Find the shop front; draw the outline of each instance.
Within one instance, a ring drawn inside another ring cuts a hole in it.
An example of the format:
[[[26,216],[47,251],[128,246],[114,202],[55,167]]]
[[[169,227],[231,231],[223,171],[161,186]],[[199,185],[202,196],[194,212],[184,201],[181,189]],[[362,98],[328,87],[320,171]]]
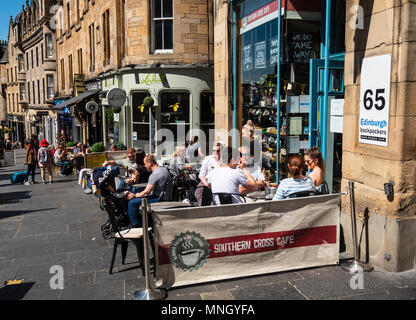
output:
[[[322,136],[332,134],[329,128],[330,115],[324,114],[328,119],[324,127],[322,117],[323,111],[330,103],[324,104],[324,68],[313,68],[317,61],[323,61],[325,50],[325,1],[318,0],[308,1],[289,0],[287,1],[254,0],[233,1],[234,17],[236,24],[234,49],[235,53],[234,66],[236,75],[233,79],[236,89],[233,102],[237,107],[233,117],[238,128],[254,125],[257,137],[261,145],[261,160],[264,174],[271,184],[288,177],[287,163],[291,154],[304,154],[305,150],[313,146],[317,146],[325,150],[324,158],[330,162],[330,169],[334,169],[332,152],[338,151],[342,141],[342,135],[332,135],[329,143],[332,149],[328,150],[328,138],[323,142]],[[339,70],[331,70],[331,81],[327,82],[329,87],[328,101],[343,98],[343,63]],[[333,175],[340,176],[341,169],[339,162],[341,156],[338,152],[336,172],[327,173],[332,188]],[[331,2],[336,6],[331,8],[332,17],[338,11],[345,13],[345,4]],[[340,46],[345,42],[341,39],[338,43],[332,43],[330,53],[343,51]],[[339,22],[331,19],[331,27],[342,25],[341,18]],[[346,30],[341,27],[339,33]]]
[[[147,153],[156,153],[160,156],[170,156],[173,152],[175,146],[184,144],[191,136],[198,135],[204,147],[209,137],[209,129],[213,129],[214,104],[213,83],[213,68],[195,67],[184,68],[163,66],[156,69],[137,69],[131,72],[121,70],[121,74],[108,77],[103,82],[103,90],[108,91],[115,87],[122,88],[127,96],[127,101],[124,107],[118,109],[109,107],[104,108],[106,117],[105,124],[106,129],[105,136],[113,138],[115,142],[123,142],[126,146],[143,149]],[[104,104],[108,105],[104,98]]]
[[[100,89],[95,89],[97,90],[86,91],[68,100],[60,100],[55,102],[54,110],[57,114],[57,131],[60,135],[64,134],[65,138],[65,141],[77,142],[81,142],[85,144],[91,145],[97,142],[103,142],[102,129],[102,114],[99,99],[99,95]]]

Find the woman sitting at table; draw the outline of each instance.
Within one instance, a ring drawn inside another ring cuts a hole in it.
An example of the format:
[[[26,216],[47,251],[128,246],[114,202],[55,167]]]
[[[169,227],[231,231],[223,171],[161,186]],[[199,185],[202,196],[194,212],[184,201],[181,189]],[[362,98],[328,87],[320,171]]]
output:
[[[305,166],[305,161],[303,157],[298,154],[290,156],[288,165],[289,173],[291,177],[283,180],[281,182],[279,185],[273,200],[281,200],[289,198],[295,193],[305,191],[315,191],[315,187],[313,182],[310,177],[304,177],[303,173]]]
[[[313,180],[315,187],[319,187],[324,182],[325,178],[325,163],[321,152],[319,148],[315,146],[310,149],[306,150],[304,157],[308,170],[311,170],[310,174],[309,172],[309,177]]]

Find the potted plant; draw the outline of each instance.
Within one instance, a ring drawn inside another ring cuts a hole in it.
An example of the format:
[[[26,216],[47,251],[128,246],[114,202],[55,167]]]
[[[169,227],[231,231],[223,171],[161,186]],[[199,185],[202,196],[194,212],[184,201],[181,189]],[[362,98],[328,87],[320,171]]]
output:
[[[65,146],[66,148],[70,148],[74,147],[75,144],[74,143],[70,141],[71,142],[67,142]]]
[[[95,153],[100,152],[104,152],[105,150],[104,145],[101,143],[97,143],[93,144],[91,148],[91,152]]]

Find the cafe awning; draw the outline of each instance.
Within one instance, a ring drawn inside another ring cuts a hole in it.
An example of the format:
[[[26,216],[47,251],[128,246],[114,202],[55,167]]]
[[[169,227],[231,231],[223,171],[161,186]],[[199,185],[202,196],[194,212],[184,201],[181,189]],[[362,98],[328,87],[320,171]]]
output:
[[[58,105],[54,106],[54,110],[58,111],[62,111],[65,107],[68,107],[73,105],[93,95],[98,93],[101,90],[95,90],[87,91],[83,93],[70,99],[65,101],[62,103]]]

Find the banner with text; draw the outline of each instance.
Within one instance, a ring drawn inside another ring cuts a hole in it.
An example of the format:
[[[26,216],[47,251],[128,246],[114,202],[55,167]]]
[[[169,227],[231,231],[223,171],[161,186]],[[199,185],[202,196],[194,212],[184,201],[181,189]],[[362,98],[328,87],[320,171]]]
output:
[[[338,264],[339,260],[339,232],[340,194],[278,201],[206,207],[173,209],[154,211],[157,273],[157,285],[167,288],[192,284],[306,268]]]

